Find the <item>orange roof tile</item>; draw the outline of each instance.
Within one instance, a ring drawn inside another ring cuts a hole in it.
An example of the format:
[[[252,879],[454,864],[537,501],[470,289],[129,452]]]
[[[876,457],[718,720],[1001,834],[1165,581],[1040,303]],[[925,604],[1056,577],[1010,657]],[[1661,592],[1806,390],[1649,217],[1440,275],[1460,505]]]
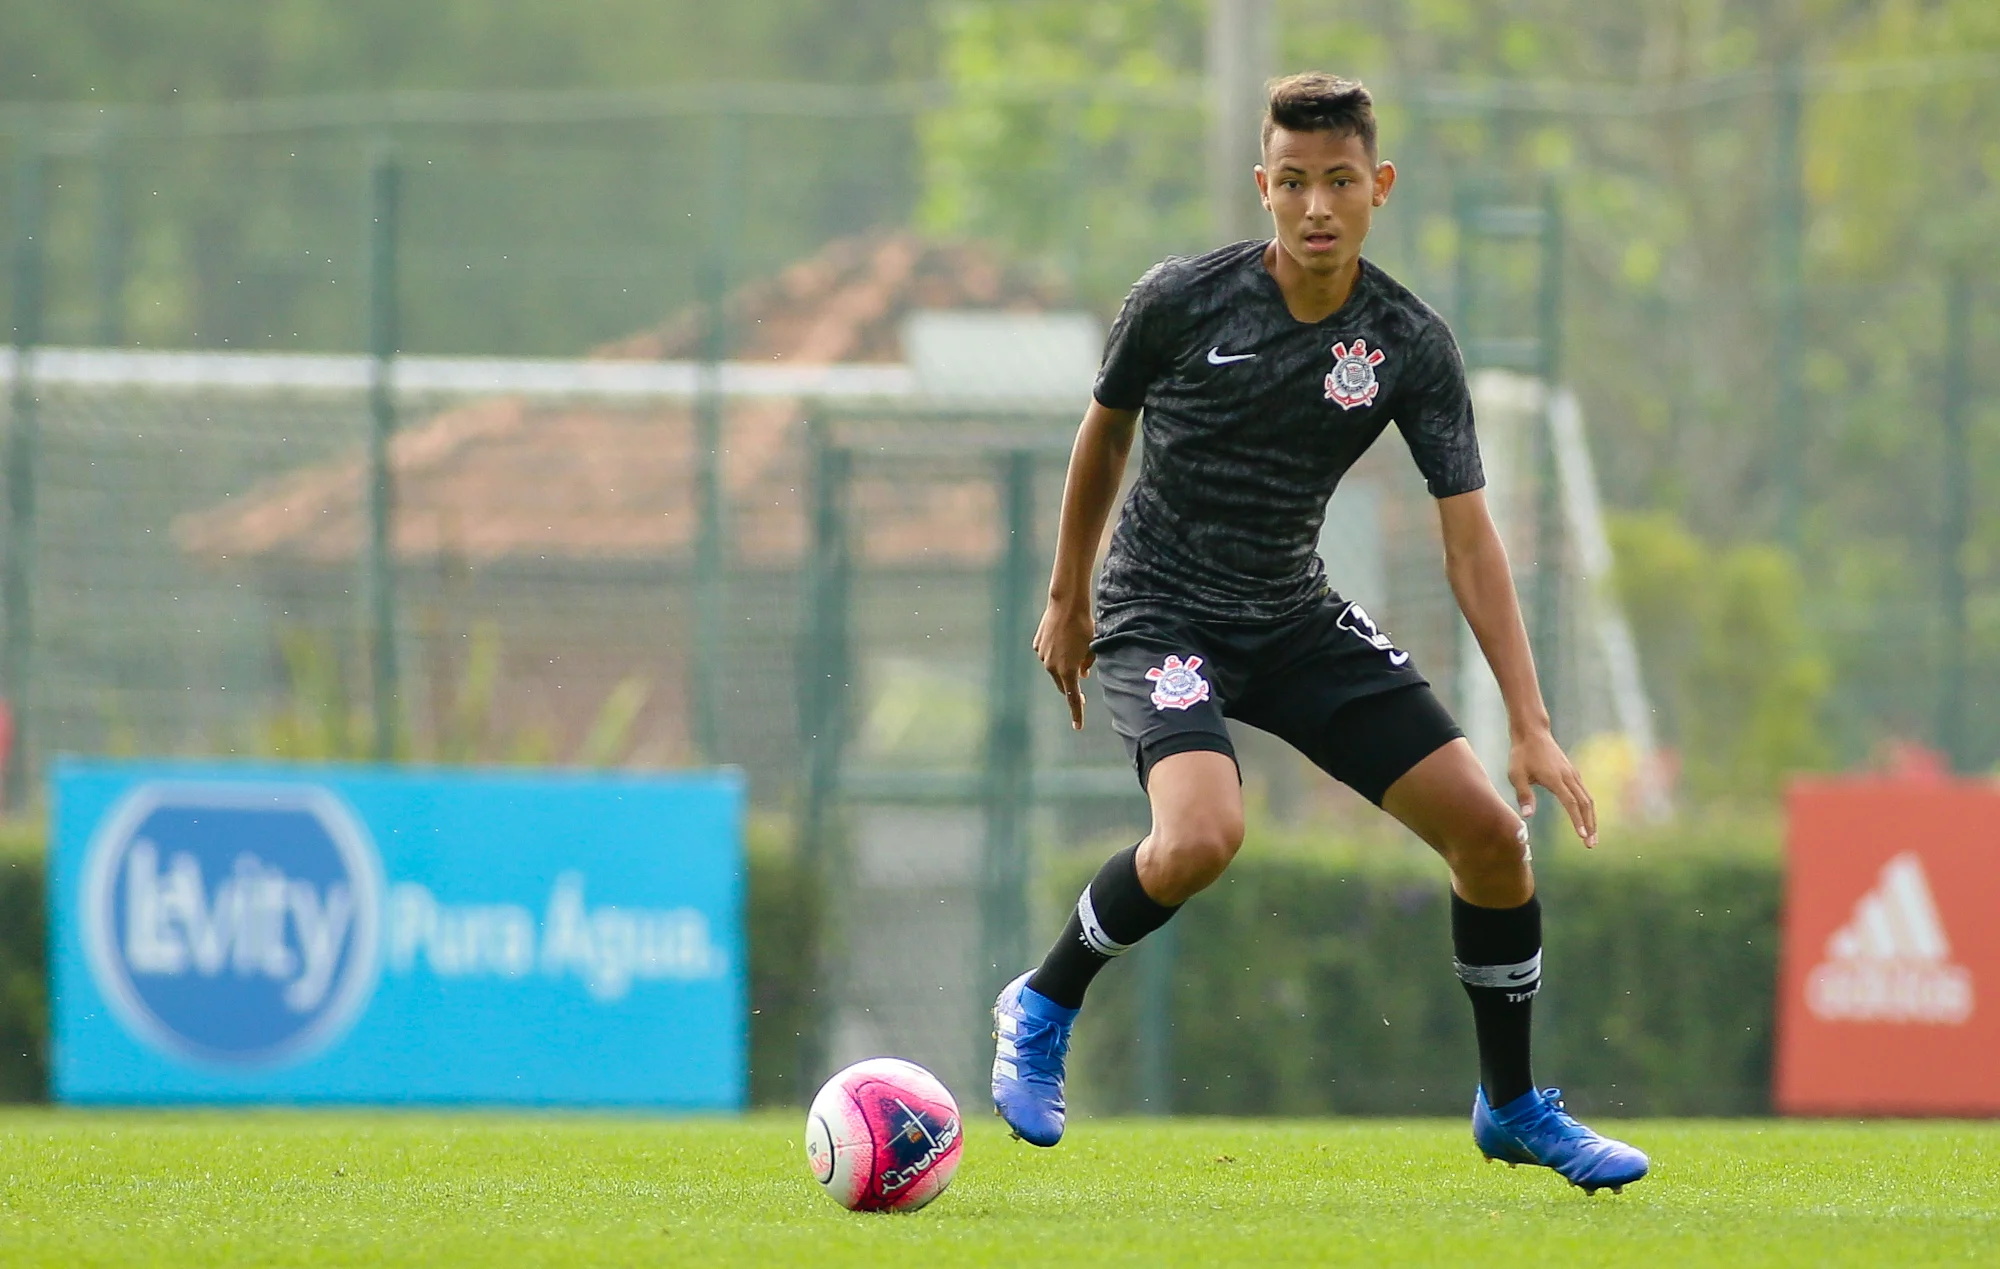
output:
[[[496,396],[449,409],[406,427],[391,443],[391,462],[397,486],[393,551],[399,558],[652,560],[685,556],[694,538],[692,416],[684,404],[559,403]],[[1061,303],[1057,289],[1005,268],[990,248],[899,233],[841,240],[769,279],[746,285],[728,302],[736,360],[776,359],[807,363],[900,361],[900,324],[911,309],[989,307],[1041,309]],[[363,464],[359,455],[276,476],[237,500],[179,518],[173,530],[184,551],[214,557],[281,557],[330,564],[354,558],[364,538]],[[728,409],[723,462],[731,551],[746,564],[795,561],[804,546],[803,451],[797,401],[733,401]],[[993,551],[995,500],[984,480],[969,478],[909,488],[870,476],[855,483],[862,557],[880,562],[985,559]],[[698,354],[700,314],[686,311],[657,328],[593,350],[601,358],[682,359]]]

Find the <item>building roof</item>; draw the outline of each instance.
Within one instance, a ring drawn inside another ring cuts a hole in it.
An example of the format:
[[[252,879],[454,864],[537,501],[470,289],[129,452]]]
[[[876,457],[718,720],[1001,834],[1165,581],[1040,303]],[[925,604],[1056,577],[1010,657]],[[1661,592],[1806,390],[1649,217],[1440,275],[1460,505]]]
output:
[[[395,487],[394,553],[399,559],[656,561],[685,557],[694,540],[694,420],[685,403],[624,403],[493,396],[443,410],[404,427],[390,445]],[[991,248],[975,243],[936,241],[901,232],[842,239],[774,276],[742,286],[727,302],[734,360],[821,364],[899,361],[902,318],[914,309],[993,308],[1036,310],[1061,306],[1057,287],[1005,265]],[[173,529],[182,549],[201,556],[334,563],[355,559],[365,533],[364,464],[359,454],[274,476],[237,499],[179,518]],[[749,565],[796,561],[806,539],[800,402],[738,399],[728,405],[722,464],[732,554]],[[880,562],[984,559],[994,547],[994,498],[985,476],[968,470],[961,477],[899,488],[885,475],[862,475],[855,486],[863,556]],[[686,310],[657,327],[597,348],[591,357],[679,361],[699,355],[701,314]]]

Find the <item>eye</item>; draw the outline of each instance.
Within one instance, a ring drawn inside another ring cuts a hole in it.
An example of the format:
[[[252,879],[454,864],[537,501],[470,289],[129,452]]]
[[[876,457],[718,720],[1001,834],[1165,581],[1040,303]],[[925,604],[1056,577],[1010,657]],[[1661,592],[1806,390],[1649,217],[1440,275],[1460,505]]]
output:
[[[1288,178],[1281,182],[1281,188],[1291,190],[1295,190],[1302,187],[1302,183],[1296,179]]]

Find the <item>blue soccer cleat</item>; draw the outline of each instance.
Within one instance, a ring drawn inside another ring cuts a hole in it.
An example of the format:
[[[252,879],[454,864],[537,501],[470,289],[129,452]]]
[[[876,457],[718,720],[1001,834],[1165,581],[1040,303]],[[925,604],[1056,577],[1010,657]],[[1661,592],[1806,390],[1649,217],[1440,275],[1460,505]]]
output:
[[[1003,988],[994,1006],[996,1053],[992,1074],[992,1092],[996,1111],[1019,1139],[1041,1147],[1055,1146],[1063,1135],[1066,1109],[1063,1097],[1064,1064],[1071,1027],[1079,1011],[1056,1004],[1027,986],[1031,974],[1023,974]]]
[[[1496,1110],[1489,1106],[1482,1086],[1476,1095],[1472,1123],[1474,1141],[1487,1159],[1549,1167],[1590,1195],[1605,1187],[1618,1194],[1624,1186],[1645,1177],[1650,1167],[1646,1154],[1630,1145],[1602,1136],[1575,1120],[1564,1110],[1559,1089],[1533,1090]]]

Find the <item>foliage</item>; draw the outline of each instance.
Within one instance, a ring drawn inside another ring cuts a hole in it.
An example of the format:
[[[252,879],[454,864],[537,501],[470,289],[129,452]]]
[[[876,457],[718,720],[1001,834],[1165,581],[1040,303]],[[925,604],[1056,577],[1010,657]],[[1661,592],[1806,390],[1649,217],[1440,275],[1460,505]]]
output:
[[[1175,918],[1170,1095],[1176,1113],[1249,1114],[1456,1113],[1468,1102],[1477,1071],[1469,1011],[1450,964],[1448,889],[1444,868],[1419,846],[1386,837],[1340,841],[1256,831],[1228,873]],[[1753,818],[1683,822],[1625,834],[1590,853],[1570,843],[1543,851],[1536,870],[1545,905],[1548,977],[1537,1005],[1537,1070],[1590,1109],[1648,1114],[1746,1114],[1768,1110],[1781,877],[1772,822]],[[1075,1104],[1104,1111],[1136,1110],[1137,966],[1114,967],[1094,986],[1089,1019],[1078,1028]],[[1078,852],[1053,869],[1048,896],[1066,905],[1102,861],[1094,852]],[[1145,944],[1132,957],[1160,954]]]
[[[774,82],[800,74],[816,81],[920,76],[929,53],[923,0],[875,0],[866,6],[813,2],[707,4],[696,0],[602,0],[584,7],[541,0],[453,0],[413,5],[384,0],[290,0],[264,5],[189,6],[168,0],[77,0],[56,6],[31,0],[0,0],[0,29],[8,32],[8,57],[0,60],[0,100],[183,101],[396,89],[584,88],[642,86],[691,78]]]
[[[1796,562],[1826,684],[1803,672],[1779,694],[1821,705],[1824,749],[1785,761],[1858,761],[1887,736],[1929,735],[1941,691],[2000,692],[2000,519],[1976,513],[1969,547],[1972,677],[1956,690],[1942,676],[1940,489],[1955,458],[1940,443],[1946,281],[1970,282],[1975,351],[2000,333],[2000,302],[1985,275],[2000,207],[2000,94],[1984,60],[2000,54],[2000,10],[1988,0],[1651,0],[1644,4],[1414,0],[1363,6],[1277,0],[1284,69],[1316,65],[1362,76],[1378,89],[1385,151],[1404,171],[1369,248],[1447,312],[1454,306],[1455,203],[1476,188],[1513,202],[1560,191],[1567,230],[1563,364],[1583,399],[1610,504],[1671,514],[1715,545],[1768,541],[1778,532],[1783,472],[1798,466],[1807,496]],[[0,0],[0,99],[107,104],[421,89],[627,88],[758,82],[734,147],[706,115],[396,128],[408,164],[406,347],[427,352],[574,352],[644,325],[697,294],[698,263],[729,237],[738,279],[768,273],[835,235],[904,224],[989,237],[1067,273],[1087,300],[1107,311],[1153,259],[1206,246],[1202,0],[919,0],[559,5],[302,1],[197,9],[156,0]],[[108,325],[136,343],[239,348],[354,348],[361,334],[361,159],[376,127],[330,126],[99,138],[93,115],[61,138],[50,184],[50,338],[81,343]],[[1802,132],[1805,410],[1797,435],[1776,425],[1781,155],[1776,68],[1795,55],[1807,69]],[[810,84],[937,79],[949,93],[915,118],[822,99]],[[2000,397],[1976,352],[1970,389],[1972,488],[2000,485]],[[1495,323],[1516,331],[1530,318],[1521,260],[1495,259]],[[1791,706],[1748,728],[1766,751],[1803,753]],[[1971,748],[1981,766],[2000,754],[2000,712],[1970,710]],[[1712,737],[1680,733],[1676,714],[1666,738],[1691,755],[1710,752]],[[1742,600],[1774,565],[1732,564]]]
[[[295,627],[281,635],[280,650],[286,672],[285,698],[251,723],[243,737],[227,751],[298,761],[364,761],[374,757],[374,723],[366,683],[354,681],[333,643],[317,631]],[[544,764],[557,760],[558,740],[548,728],[531,723],[509,728],[499,719],[495,706],[502,659],[498,628],[483,622],[472,632],[447,705],[430,718],[418,718],[407,702],[397,730],[399,761],[451,764],[489,762]],[[567,761],[571,766],[602,767],[618,765],[629,753],[639,715],[651,693],[646,679],[629,675],[608,692]]]
[[[750,1097],[753,1105],[803,1105],[811,1093],[799,1087],[805,1052],[803,1043],[814,1001],[813,982],[820,908],[818,891],[798,857],[790,823],[772,815],[752,813],[745,836],[748,865],[748,939],[750,958]]]
[[[401,161],[401,346],[409,352],[570,356],[644,329],[697,298],[708,252],[729,238],[736,280],[772,273],[831,239],[906,220],[911,201],[909,119],[849,114],[825,85],[927,78],[932,54],[930,0],[877,0],[872,4],[604,0],[595,4],[285,0],[192,7],[160,0],[0,1],[0,232],[10,236],[17,154],[28,144],[47,152],[47,342],[359,352],[366,331],[365,178],[369,152],[387,141]],[[711,109],[727,98],[748,109],[735,143]],[[504,95],[438,103],[430,91]],[[11,305],[9,271],[0,270],[0,311]],[[219,104],[249,102],[254,121]]]
[[[986,732],[986,702],[981,685],[948,668],[910,658],[882,656],[872,659],[867,679],[871,687],[852,750],[853,762],[881,767],[968,767],[977,761]]]
[[[1828,664],[1816,645],[1799,571],[1789,555],[1765,543],[1710,549],[1668,514],[1615,516],[1610,526],[1617,563],[1616,586],[1633,624],[1654,699],[1661,703],[1681,746],[1683,776],[1690,791],[1701,797],[1771,797],[1788,772],[1824,766],[1830,756],[1823,737],[1823,711],[1830,684]]]
[[[1160,253],[1200,240],[1201,172],[1188,156],[1200,153],[1200,112],[1162,97],[1157,90],[1181,81],[1200,60],[1205,5],[1195,0],[1134,0],[1084,5],[1051,0],[957,5],[944,11],[942,69],[954,92],[950,106],[927,114],[920,125],[925,187],[919,222],[935,231],[992,237],[1057,264],[1081,290],[1103,299],[1117,294]],[[1022,99],[1012,91],[1025,84],[1059,90],[1041,99]]]
[[[39,823],[16,820],[0,822],[0,1102],[39,1098],[45,1085],[44,1054],[47,1037],[47,978],[44,959],[43,836]]]
[[[1633,1123],[1612,1125],[1653,1154],[1658,1174],[1618,1196],[1588,1200],[1546,1171],[1481,1166],[1459,1115],[1439,1122],[1073,1121],[1070,1140],[1048,1152],[1013,1143],[981,1108],[965,1104],[966,1152],[952,1187],[925,1211],[907,1218],[855,1216],[817,1194],[804,1166],[797,1112],[728,1119],[326,1112],[243,1115],[13,1111],[0,1118],[0,1153],[10,1161],[0,1225],[9,1264],[28,1269],[171,1264],[355,1264],[432,1269],[493,1265],[816,1266],[1051,1264],[1088,1261],[1092,1266],[1586,1264],[1606,1269],[1967,1264],[1991,1259],[1992,1216],[2000,1197],[2000,1126],[1969,1123]]]
[[[1385,153],[1403,171],[1393,199],[1378,217],[1369,253],[1449,313],[1456,302],[1454,206],[1464,194],[1520,203],[1557,189],[1566,220],[1563,363],[1583,401],[1609,503],[1671,514],[1717,544],[1769,541],[1778,533],[1784,471],[1797,467],[1806,503],[1796,565],[1724,552],[1697,582],[1734,588],[1721,602],[1751,624],[1750,638],[1783,642],[1780,609],[1796,609],[1819,646],[1794,652],[1754,709],[1686,714],[1723,730],[1665,735],[1689,755],[1696,787],[1770,789],[1783,766],[1859,760],[1887,735],[1928,735],[1940,690],[1940,489],[1950,457],[1939,442],[1945,281],[1972,280],[1972,348],[1990,347],[2000,326],[2000,295],[1983,281],[2000,217],[2000,121],[2000,92],[1972,59],[2000,55],[2000,9],[1985,0],[1658,1],[1625,6],[1545,0],[1486,6],[1439,0],[1356,7],[1280,2],[1283,70],[1315,66],[1360,76],[1377,88]],[[930,223],[991,234],[1062,262],[1074,256],[1081,290],[1107,308],[1153,258],[1210,246],[1202,210],[1202,112],[1155,105],[1105,106],[1110,87],[1200,81],[1195,9],[1137,0],[1078,5],[977,0],[954,7],[940,59],[959,96],[924,129]],[[1975,514],[1970,569],[1974,696],[2000,689],[2000,520]],[[1778,253],[1793,244],[1803,254],[1805,410],[1796,435],[1777,425]],[[1780,218],[1779,67],[1795,54],[1808,69],[1801,138],[1805,225],[1790,244]],[[1534,323],[1526,254],[1490,251],[1486,333],[1525,333]],[[2000,484],[2000,400],[1983,365],[1971,385],[1973,489]],[[1009,76],[1078,85],[1078,106],[1033,110],[1007,104],[995,87]],[[1717,697],[1740,687],[1757,662],[1713,647]],[[1972,711],[1973,748],[1982,766],[2000,752],[2000,716]],[[1891,153],[1908,179],[1856,179],[1856,171]],[[1581,89],[1547,106],[1530,85]],[[1116,232],[1067,241],[1082,223]]]

